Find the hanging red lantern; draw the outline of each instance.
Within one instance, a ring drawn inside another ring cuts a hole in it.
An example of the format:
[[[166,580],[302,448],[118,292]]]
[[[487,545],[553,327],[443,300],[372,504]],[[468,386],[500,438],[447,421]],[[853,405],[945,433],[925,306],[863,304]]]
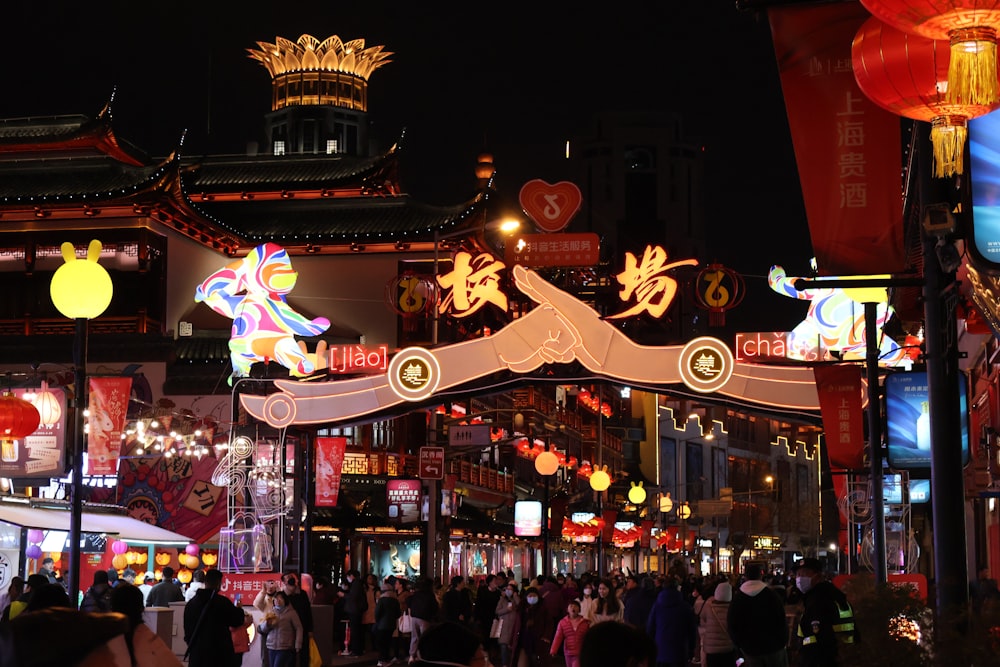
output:
[[[402,316],[404,331],[410,332],[415,331],[418,319],[432,312],[437,300],[437,284],[431,276],[418,275],[411,271],[406,271],[394,277],[386,284],[385,293],[386,303],[393,311]]]
[[[698,305],[709,311],[709,327],[725,326],[725,315],[726,311],[736,307],[741,303],[745,295],[744,281],[739,273],[720,264],[713,263],[699,272],[695,283],[697,287],[694,291]]]
[[[947,70],[947,90],[942,91],[950,104],[993,105],[1000,101],[1000,86],[998,86],[996,48],[997,30],[1000,25],[1000,0],[861,0],[861,4],[880,20],[901,31],[929,39],[946,41],[950,48],[950,64]]]
[[[945,99],[943,84],[948,66],[949,54],[946,43],[905,33],[872,17],[864,23],[856,34],[852,47],[852,61],[856,80],[863,93],[875,103],[891,112],[914,120],[930,122],[934,156],[934,173],[937,178],[963,174],[964,156],[968,120],[987,114],[998,105],[952,104]]]
[[[35,431],[40,423],[40,414],[33,404],[6,391],[0,398],[0,458],[5,461],[17,461],[18,455],[15,449],[14,441],[22,439]]]

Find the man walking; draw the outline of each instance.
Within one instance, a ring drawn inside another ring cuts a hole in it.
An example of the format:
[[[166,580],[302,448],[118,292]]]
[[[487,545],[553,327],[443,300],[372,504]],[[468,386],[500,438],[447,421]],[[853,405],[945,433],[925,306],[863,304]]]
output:
[[[178,585],[173,582],[174,571],[171,567],[167,566],[162,569],[161,581],[150,589],[147,599],[146,607],[168,607],[171,602],[180,602],[184,601],[184,594]]]
[[[732,600],[727,617],[728,631],[733,642],[743,653],[745,667],[788,667],[788,660],[786,648],[788,635],[783,604],[778,595],[762,580],[763,568],[755,563],[748,563],[745,570],[745,580]]]
[[[234,664],[236,656],[230,629],[244,625],[244,612],[220,592],[223,576],[222,572],[213,568],[205,574],[204,588],[198,590],[193,599],[185,606],[183,619],[184,627],[184,638],[187,645],[188,667],[224,667]]]
[[[345,611],[349,619],[350,645],[348,656],[353,657],[360,657],[364,654],[365,644],[365,639],[363,627],[363,616],[368,607],[367,597],[363,582],[358,571],[353,569],[347,572],[346,579],[349,585],[345,601]]]

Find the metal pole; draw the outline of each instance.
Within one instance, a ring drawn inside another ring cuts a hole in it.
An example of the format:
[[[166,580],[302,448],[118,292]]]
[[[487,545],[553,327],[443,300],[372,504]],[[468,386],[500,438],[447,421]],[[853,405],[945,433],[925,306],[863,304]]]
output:
[[[434,296],[432,326],[432,345],[436,345],[439,341],[439,314],[438,291],[438,284],[437,280],[439,265],[439,235],[436,229],[434,231],[434,247],[433,266]]]
[[[315,442],[313,433],[306,433],[302,439],[304,454],[303,496],[307,507],[311,509],[315,506],[315,492],[313,482],[314,467],[313,456]],[[300,546],[300,558],[299,569],[300,573],[311,573],[311,549],[312,523],[312,512],[307,510],[302,526]]]
[[[874,553],[873,558],[873,569],[876,587],[887,583],[887,575],[883,486],[881,439],[881,408],[878,361],[879,353],[879,342],[877,326],[877,304],[873,302],[864,302],[866,345],[866,368],[868,388],[868,417],[870,460],[870,474],[872,490],[872,517]]]
[[[543,557],[541,574],[549,575],[551,571],[550,560],[550,529],[549,525],[550,519],[549,494],[550,496],[550,475],[543,475],[544,481],[542,536],[543,546],[542,553]],[[549,452],[549,443],[546,439],[546,452]]]
[[[74,434],[74,444],[72,455],[71,508],[69,542],[68,592],[71,608],[76,609],[78,605],[80,586],[81,535],[83,500],[83,455],[85,446],[84,411],[86,407],[86,374],[88,339],[88,320],[84,318],[76,318],[73,350],[75,387]]]
[[[599,396],[598,401],[598,425],[597,438],[596,469],[601,469],[603,465],[603,415],[600,409],[602,397],[602,386],[598,384],[597,388]],[[604,561],[604,546],[603,531],[598,535],[596,552],[598,561],[597,564],[597,569],[599,577],[603,578],[606,571]],[[604,492],[597,492],[597,502],[598,516],[603,522],[603,506],[602,501]]]

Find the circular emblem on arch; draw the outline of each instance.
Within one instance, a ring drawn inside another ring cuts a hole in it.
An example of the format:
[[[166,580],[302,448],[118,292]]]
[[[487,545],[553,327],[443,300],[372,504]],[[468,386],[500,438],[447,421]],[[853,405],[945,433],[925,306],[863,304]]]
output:
[[[389,364],[388,373],[388,378],[391,389],[399,396],[405,400],[412,401],[420,401],[432,395],[437,388],[440,381],[441,373],[438,361],[430,351],[420,347],[411,347],[402,350],[395,355]]]
[[[727,345],[720,340],[712,337],[699,337],[688,342],[682,350],[679,360],[680,376],[687,387],[697,392],[706,393],[717,391],[729,381],[734,369],[734,357]]]

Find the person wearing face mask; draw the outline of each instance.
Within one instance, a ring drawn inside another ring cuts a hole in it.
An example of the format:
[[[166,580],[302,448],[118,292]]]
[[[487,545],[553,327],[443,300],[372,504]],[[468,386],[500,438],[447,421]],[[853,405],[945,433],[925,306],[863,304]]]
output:
[[[796,574],[796,585],[804,595],[802,616],[798,625],[797,635],[801,640],[799,663],[801,667],[835,667],[838,662],[839,644],[853,644],[856,638],[856,629],[852,609],[844,593],[824,577],[822,563],[816,558],[804,558],[799,564]]]
[[[593,624],[593,613],[597,603],[597,593],[592,582],[588,581],[583,585],[579,599],[581,606],[581,615]]]
[[[537,588],[530,587],[525,591],[520,613],[519,630],[515,644],[512,666],[521,667],[546,667],[549,663],[550,648],[555,629],[555,623],[551,616],[541,603],[541,596]]]
[[[499,635],[496,639],[499,648],[500,662],[500,667],[511,667],[512,647],[516,639],[519,626],[521,599],[517,593],[515,584],[511,583],[505,587],[495,609],[495,614],[500,623],[500,630]]]
[[[288,597],[284,591],[279,591],[274,595],[272,610],[258,625],[258,630],[264,635],[269,654],[270,667],[291,667],[295,665],[296,657],[302,649],[304,633],[302,625],[298,615],[289,602]]]

